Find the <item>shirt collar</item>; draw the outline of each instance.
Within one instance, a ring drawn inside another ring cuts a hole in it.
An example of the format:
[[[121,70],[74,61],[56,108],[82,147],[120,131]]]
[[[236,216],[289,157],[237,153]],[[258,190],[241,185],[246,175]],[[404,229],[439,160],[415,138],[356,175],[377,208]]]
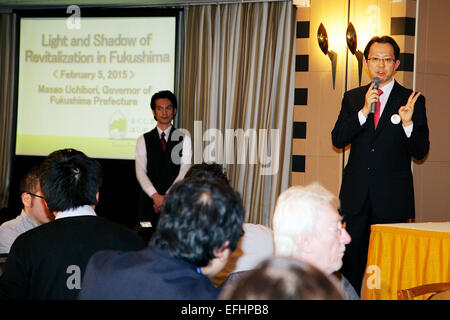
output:
[[[82,206],[64,211],[58,212],[56,215],[55,219],[67,218],[67,217],[88,216],[96,216],[96,214],[92,206],[88,205],[83,205],[85,206]]]
[[[165,131],[164,129],[165,136],[167,140],[168,135],[169,136],[172,126],[173,125],[169,126]],[[156,126],[159,136],[161,136],[161,133],[163,132],[162,128],[161,130],[158,126]]]
[[[384,97],[389,97],[390,94],[392,90],[395,83],[394,77],[392,77],[391,81],[387,84],[381,88],[380,88],[383,92]]]

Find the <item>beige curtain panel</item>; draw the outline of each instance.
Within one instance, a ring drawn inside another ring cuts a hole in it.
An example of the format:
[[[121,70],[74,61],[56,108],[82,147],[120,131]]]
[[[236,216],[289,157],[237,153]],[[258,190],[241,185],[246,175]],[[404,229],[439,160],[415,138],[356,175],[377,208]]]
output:
[[[196,6],[184,7],[181,59],[180,100],[179,126],[190,132],[193,143],[193,163],[214,162],[223,164],[233,186],[240,191],[245,205],[247,222],[264,224],[269,226],[277,197],[289,185],[294,86],[295,32],[296,10],[291,1],[276,2]]]

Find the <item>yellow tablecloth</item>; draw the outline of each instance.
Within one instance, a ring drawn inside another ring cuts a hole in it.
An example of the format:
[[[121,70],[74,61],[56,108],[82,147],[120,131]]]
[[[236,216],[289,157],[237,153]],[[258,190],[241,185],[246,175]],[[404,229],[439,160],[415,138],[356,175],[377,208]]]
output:
[[[397,300],[397,290],[409,288],[428,283],[450,282],[450,221],[441,223],[416,223],[394,224],[372,225],[371,231],[365,282],[364,299],[373,300]]]

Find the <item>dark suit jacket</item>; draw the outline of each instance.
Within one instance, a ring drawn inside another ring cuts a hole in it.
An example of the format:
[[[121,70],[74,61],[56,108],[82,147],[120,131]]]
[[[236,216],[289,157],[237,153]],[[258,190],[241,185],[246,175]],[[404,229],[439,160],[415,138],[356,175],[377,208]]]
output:
[[[57,219],[25,232],[17,238],[12,247],[7,261],[5,271],[0,280],[0,298],[43,300],[74,300],[78,298],[79,288],[85,268],[90,257],[96,252],[102,250],[138,250],[145,247],[144,241],[135,233],[120,225],[97,216],[79,216]]]
[[[375,132],[372,113],[369,115],[366,122],[361,126],[358,119],[358,113],[365,101],[365,94],[371,84],[348,91],[344,95],[341,111],[332,133],[333,145],[338,148],[343,148],[351,143],[351,148],[348,162],[344,170],[340,192],[341,212],[344,216],[358,215],[368,195],[371,202],[373,215],[378,219],[389,219],[400,220],[414,217],[414,199],[413,182],[411,168],[411,157],[418,159],[424,158],[429,149],[429,135],[425,107],[425,98],[421,95],[416,102],[412,119],[414,124],[411,137],[407,138],[401,123],[395,124],[390,120],[394,114],[398,114],[398,108],[406,104],[412,90],[403,87],[396,82],[392,90]]]
[[[81,300],[158,300],[211,300],[217,298],[219,291],[206,276],[198,273],[195,266],[181,259],[171,257],[168,251],[154,246],[150,246],[142,250],[135,252],[122,253],[114,251],[102,251],[94,255],[89,262],[82,284],[80,296]]]

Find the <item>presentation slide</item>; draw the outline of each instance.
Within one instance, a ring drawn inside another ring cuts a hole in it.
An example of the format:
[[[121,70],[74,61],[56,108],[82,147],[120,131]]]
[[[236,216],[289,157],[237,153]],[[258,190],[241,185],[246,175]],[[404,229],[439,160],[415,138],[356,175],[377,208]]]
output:
[[[154,128],[156,123],[150,108],[151,95],[161,90],[174,90],[176,30],[176,17],[113,17],[81,17],[79,29],[67,27],[67,18],[20,18],[20,28],[16,151],[16,155],[46,155],[55,150],[63,148],[75,148],[94,158],[134,159],[136,140],[141,134]]]

